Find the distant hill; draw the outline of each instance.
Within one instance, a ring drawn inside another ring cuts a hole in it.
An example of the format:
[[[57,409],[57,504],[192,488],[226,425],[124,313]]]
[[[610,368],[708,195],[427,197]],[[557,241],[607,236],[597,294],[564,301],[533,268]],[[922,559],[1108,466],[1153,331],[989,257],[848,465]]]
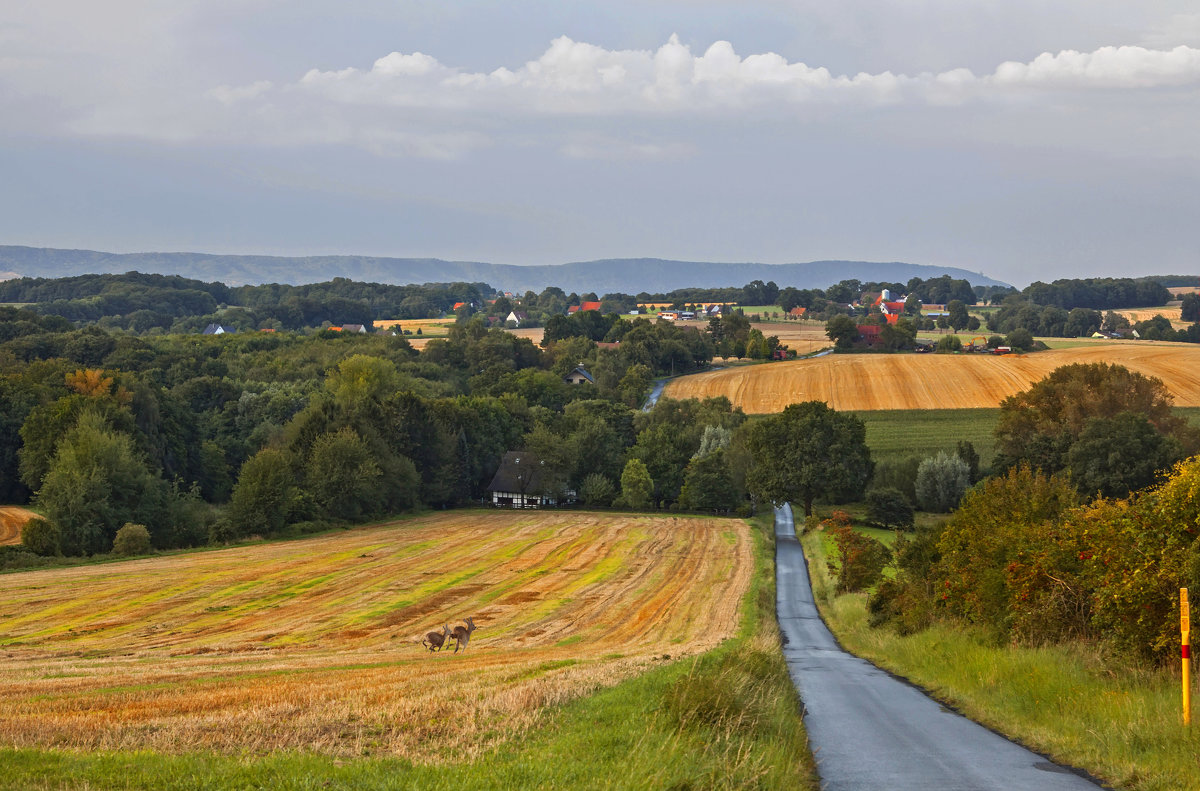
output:
[[[118,254],[85,250],[0,246],[0,275],[54,278],[85,274],[118,274],[131,271],[175,275],[233,285],[271,283],[298,284],[324,282],[338,276],[358,281],[397,284],[437,282],[483,282],[501,290],[521,292],[557,286],[568,292],[625,293],[659,293],[681,288],[740,287],[754,280],[773,281],[780,287],[823,288],[843,280],[905,282],[914,277],[928,279],[945,275],[968,280],[973,285],[1009,285],[983,275],[961,269],[896,262],[826,261],[784,264],[691,262],[656,259],[611,259],[555,265],[521,266],[428,259],[343,256],[282,257],[247,255],[215,255],[195,253],[146,253]]]

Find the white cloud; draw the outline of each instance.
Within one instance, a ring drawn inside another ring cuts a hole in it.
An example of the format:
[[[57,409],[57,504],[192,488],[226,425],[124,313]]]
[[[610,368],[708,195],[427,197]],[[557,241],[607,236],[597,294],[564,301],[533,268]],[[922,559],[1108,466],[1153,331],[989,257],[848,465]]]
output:
[[[716,111],[752,107],[792,108],[813,103],[846,103],[867,106],[897,103],[942,103],[1021,88],[1034,93],[1066,89],[1106,90],[1192,86],[1200,83],[1200,50],[1181,45],[1166,51],[1133,46],[1105,47],[1089,52],[1044,53],[1029,62],[1004,62],[991,75],[977,76],[965,68],[913,75],[885,72],[835,76],[827,68],[789,61],[773,52],[740,57],[728,41],[717,41],[699,56],[673,36],[657,50],[609,50],[565,37],[556,38],[541,57],[513,70],[502,67],[490,72],[469,72],[446,66],[427,55],[394,52],[376,61],[370,70],[309,71],[296,87],[317,92],[328,101],[367,105],[492,110],[546,114],[661,114]]]

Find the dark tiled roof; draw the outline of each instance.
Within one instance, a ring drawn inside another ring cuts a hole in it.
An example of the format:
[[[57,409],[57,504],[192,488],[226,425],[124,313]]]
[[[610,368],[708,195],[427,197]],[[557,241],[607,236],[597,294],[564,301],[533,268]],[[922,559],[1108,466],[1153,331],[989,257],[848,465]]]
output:
[[[510,451],[505,454],[497,471],[487,489],[490,492],[507,492],[527,494],[541,494],[541,463],[537,456],[525,451]]]

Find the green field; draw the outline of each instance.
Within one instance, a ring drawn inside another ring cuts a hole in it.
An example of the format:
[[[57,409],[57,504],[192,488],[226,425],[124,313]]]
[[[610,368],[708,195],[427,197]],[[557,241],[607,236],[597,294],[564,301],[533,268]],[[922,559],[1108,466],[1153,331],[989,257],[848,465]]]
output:
[[[987,409],[862,411],[855,414],[866,424],[867,442],[875,461],[896,461],[912,456],[928,457],[942,450],[953,451],[959,439],[972,442],[980,457],[982,468],[990,467],[994,454],[993,432],[999,419],[1000,409]]]

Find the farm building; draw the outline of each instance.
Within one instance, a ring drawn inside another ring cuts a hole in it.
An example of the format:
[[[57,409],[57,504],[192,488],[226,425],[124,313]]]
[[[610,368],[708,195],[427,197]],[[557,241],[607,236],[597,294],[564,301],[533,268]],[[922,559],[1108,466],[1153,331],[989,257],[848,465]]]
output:
[[[343,332],[354,333],[367,333],[368,331],[364,325],[358,324],[345,324],[341,326]]]
[[[861,341],[868,347],[873,347],[879,344],[880,340],[881,325],[858,325],[857,328]]]
[[[533,508],[558,505],[558,496],[544,493],[541,480],[544,463],[535,455],[524,451],[509,451],[504,456],[496,473],[487,489],[493,505],[501,507],[524,508]]]
[[[794,318],[802,319],[805,317],[807,310],[806,308],[797,306],[792,308],[788,313],[788,315]]]
[[[597,301],[583,301],[579,306],[573,305],[568,307],[567,312],[570,315],[582,311],[601,311],[601,302]]]

